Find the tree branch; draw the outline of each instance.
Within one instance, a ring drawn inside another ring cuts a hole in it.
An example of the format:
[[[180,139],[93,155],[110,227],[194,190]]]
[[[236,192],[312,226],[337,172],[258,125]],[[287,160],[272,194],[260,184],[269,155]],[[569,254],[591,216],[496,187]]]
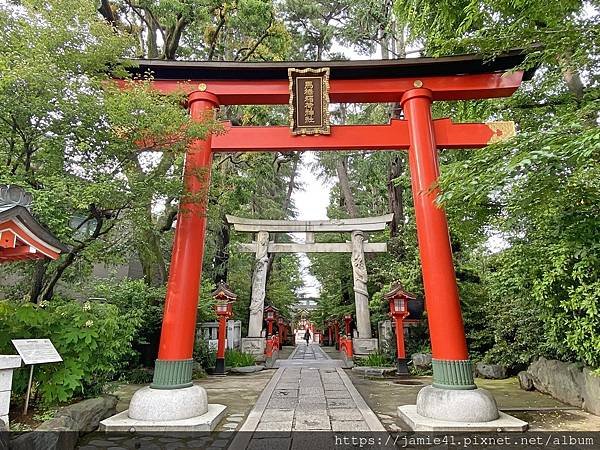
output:
[[[272,13],[271,14],[271,18],[269,22],[269,24],[262,35],[258,38],[254,45],[252,46],[241,60],[242,61],[247,61],[252,54],[253,54],[262,42],[269,36],[270,36],[270,30],[272,26],[274,21],[274,17]],[[238,55],[236,55],[236,61]],[[238,53],[239,55],[239,50]]]
[[[218,40],[218,36],[221,30],[225,23],[225,14],[224,16],[223,11],[220,7],[219,10],[219,22],[215,30],[215,32],[212,40],[211,43],[209,51],[208,58],[209,61],[213,59],[216,47],[216,44]]]

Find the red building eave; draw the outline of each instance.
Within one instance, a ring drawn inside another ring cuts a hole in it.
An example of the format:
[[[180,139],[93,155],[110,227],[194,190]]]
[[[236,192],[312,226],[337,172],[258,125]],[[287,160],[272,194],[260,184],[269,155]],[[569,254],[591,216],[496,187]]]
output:
[[[64,245],[49,231],[38,222],[24,206],[16,206],[4,211],[0,212],[0,263],[48,258],[55,260],[63,253],[69,251],[68,247]]]

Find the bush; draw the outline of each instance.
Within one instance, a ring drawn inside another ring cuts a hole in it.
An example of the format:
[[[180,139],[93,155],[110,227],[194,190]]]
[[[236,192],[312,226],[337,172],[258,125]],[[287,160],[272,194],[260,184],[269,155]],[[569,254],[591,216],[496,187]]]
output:
[[[144,368],[134,368],[129,370],[123,371],[120,377],[119,376],[119,381],[122,381],[133,384],[145,384],[153,382],[153,370]]]
[[[354,358],[354,362],[357,366],[380,367],[387,367],[394,366],[394,360],[388,355],[378,351],[370,354],[368,356],[360,358]]]
[[[139,353],[142,353],[142,364],[153,366],[158,348],[158,343],[162,321],[165,293],[165,288],[148,286],[141,280],[134,280],[126,279],[118,282],[107,282],[99,283],[95,288],[94,295],[100,298],[105,302],[115,305],[119,310],[121,314],[130,317],[135,317],[139,324],[135,331],[132,344],[136,352],[132,352],[132,359],[128,362],[131,367],[139,366]]]
[[[198,362],[204,369],[210,368],[214,368],[216,364],[216,349],[210,349],[207,342],[203,340],[199,340],[196,344],[194,351],[194,360]],[[226,350],[225,355],[225,363],[226,367],[236,367],[251,366],[255,364],[256,360],[254,356],[248,353],[233,349],[234,350]]]
[[[216,361],[216,352],[210,349],[207,342],[203,340],[200,340],[196,342],[193,355],[194,360],[198,362],[204,369],[211,368],[215,367]]]
[[[115,378],[133,352],[131,345],[134,334],[140,322],[139,317],[121,313],[115,305],[89,302],[82,303],[77,301],[55,298],[51,303],[43,302],[39,305],[5,300],[0,302],[0,352],[13,355],[15,352],[10,340],[18,338],[50,338],[63,359],[61,363],[42,364],[35,367],[34,376],[37,392],[42,401],[47,404],[67,401],[76,396],[92,396],[100,393],[108,382]],[[24,392],[27,384],[28,368],[22,368],[15,372],[13,392],[18,395]]]
[[[236,367],[253,366],[256,361],[255,357],[251,354],[247,353],[237,350],[233,349],[234,350],[227,350],[225,354],[225,365],[228,367]]]

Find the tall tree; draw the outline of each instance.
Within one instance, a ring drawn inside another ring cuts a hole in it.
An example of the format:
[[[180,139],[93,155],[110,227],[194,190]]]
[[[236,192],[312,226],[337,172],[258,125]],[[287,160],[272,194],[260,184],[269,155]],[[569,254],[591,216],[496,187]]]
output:
[[[442,2],[399,0],[395,2],[397,14],[408,28],[410,41],[424,44],[427,54],[432,56],[461,52],[478,52],[490,56],[517,47],[529,53],[523,69],[538,65],[536,78],[523,86],[511,99],[437,105],[436,114],[452,115],[455,120],[516,120],[519,133],[515,139],[483,150],[446,154],[442,171],[443,201],[448,209],[453,233],[461,243],[461,256],[471,260],[485,290],[484,300],[475,305],[466,305],[468,321],[486,314],[490,318],[491,330],[485,330],[475,323],[471,339],[478,339],[486,333],[487,344],[481,348],[487,357],[518,368],[540,355],[583,361],[594,367],[600,366],[600,322],[596,311],[600,302],[598,236],[599,225],[597,184],[600,137],[598,130],[598,29],[600,17],[596,4],[583,1],[521,1]],[[501,302],[510,302],[510,307],[497,308]]]
[[[82,264],[75,268],[74,262],[78,261],[88,268],[91,261],[107,261],[120,256],[118,250],[122,245],[123,231],[119,225],[125,216],[131,217],[136,209],[136,197],[158,195],[157,185],[165,184],[165,179],[142,185],[126,183],[126,167],[139,156],[135,143],[147,134],[166,135],[183,131],[181,142],[163,146],[162,151],[179,154],[190,139],[206,135],[208,128],[204,125],[193,124],[179,105],[180,97],[164,97],[150,91],[143,82],[123,92],[107,82],[107,66],[122,71],[118,57],[127,50],[131,42],[97,19],[95,11],[87,5],[65,0],[48,2],[23,1],[19,7],[9,4],[0,7],[0,26],[3,32],[0,92],[0,159],[6,169],[0,172],[0,183],[21,185],[33,194],[35,214],[61,239],[72,247],[59,261],[51,263],[23,264],[23,270],[32,272],[33,282],[29,293],[32,301],[51,298],[59,280],[66,279],[81,271]]]

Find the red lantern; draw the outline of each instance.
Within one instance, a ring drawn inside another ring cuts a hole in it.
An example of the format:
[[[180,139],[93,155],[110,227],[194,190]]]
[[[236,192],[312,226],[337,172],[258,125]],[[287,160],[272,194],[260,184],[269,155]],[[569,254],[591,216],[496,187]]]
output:
[[[384,295],[385,299],[389,301],[390,315],[394,318],[396,331],[397,357],[397,374],[401,374],[404,375],[409,373],[408,370],[405,352],[404,341],[404,327],[403,320],[409,315],[408,300],[415,300],[415,297],[411,294],[403,290],[402,286],[399,284],[389,292]]]
[[[277,320],[278,314],[278,309],[271,305],[270,305],[265,308],[264,313],[265,314],[268,328],[267,331],[267,338],[271,338],[272,332],[273,322]]]
[[[217,353],[216,357],[215,374],[225,374],[225,351],[226,329],[226,320],[233,315],[232,306],[237,297],[225,283],[222,280],[218,285],[216,290],[212,294],[212,296],[215,300],[214,307],[216,315],[217,313],[219,323],[218,336]]]
[[[398,298],[393,298],[389,300],[390,312],[392,316],[408,316],[409,312],[408,311],[408,297],[400,297]]]
[[[283,343],[286,338],[286,332],[285,319],[281,316],[279,316],[278,320],[277,318],[279,337],[279,349],[281,350],[283,346]]]
[[[348,313],[344,315],[345,329],[345,331],[346,337],[351,338],[350,325],[350,324],[352,320],[352,315]]]

